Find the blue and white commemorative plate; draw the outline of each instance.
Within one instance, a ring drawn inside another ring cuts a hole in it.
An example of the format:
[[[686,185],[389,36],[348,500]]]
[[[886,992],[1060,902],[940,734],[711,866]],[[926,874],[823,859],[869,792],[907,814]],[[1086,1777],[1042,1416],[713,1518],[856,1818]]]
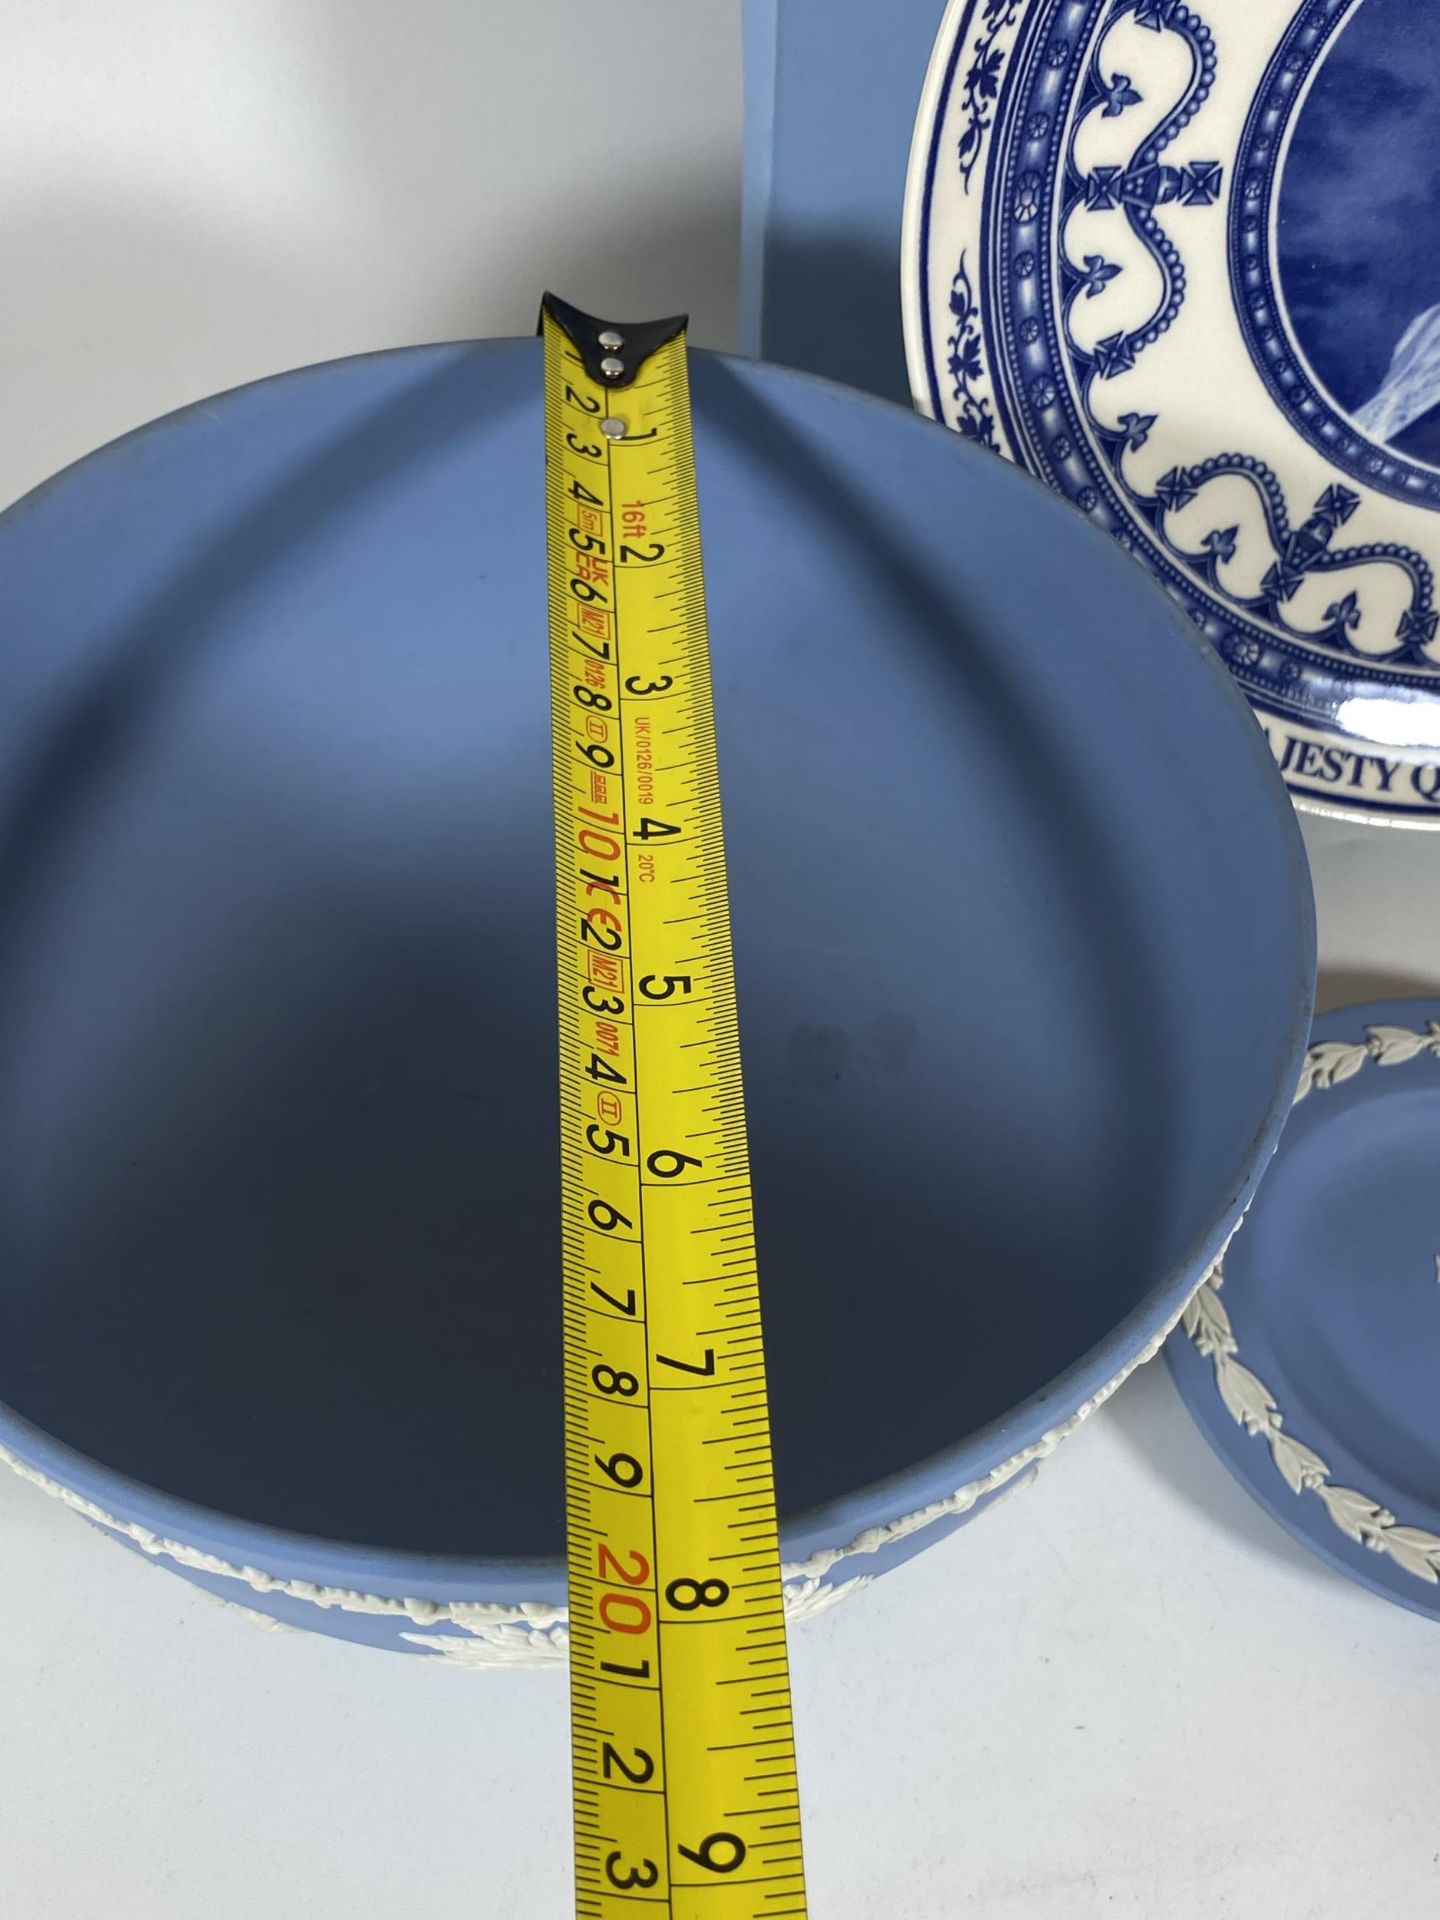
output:
[[[1353,1007],[1316,1019],[1290,1122],[1246,1222],[1202,1285],[1166,1348],[1171,1370],[1190,1411],[1214,1449],[1263,1507],[1314,1553],[1362,1584],[1421,1613],[1440,1618],[1440,1394],[1436,1393],[1440,1294],[1440,1184],[1435,1175],[1435,1143],[1440,1134],[1440,1000],[1406,1000]]]
[[[1433,132],[1440,81],[1440,5],[1407,0],[950,0],[925,88],[911,163],[902,272],[913,393],[922,409],[1037,473],[1149,566],[1224,657],[1254,706],[1298,805],[1408,825],[1440,822],[1440,166]]]

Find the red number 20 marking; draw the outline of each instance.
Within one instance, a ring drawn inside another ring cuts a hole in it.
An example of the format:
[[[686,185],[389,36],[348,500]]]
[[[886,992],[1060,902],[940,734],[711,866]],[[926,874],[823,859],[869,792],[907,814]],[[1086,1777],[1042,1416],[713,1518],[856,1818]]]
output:
[[[626,1571],[606,1544],[600,1543],[598,1547],[598,1576],[602,1579],[615,1579],[632,1586],[643,1584],[650,1576],[650,1566],[644,1555],[637,1550],[628,1550],[628,1556],[633,1565],[634,1571]]]

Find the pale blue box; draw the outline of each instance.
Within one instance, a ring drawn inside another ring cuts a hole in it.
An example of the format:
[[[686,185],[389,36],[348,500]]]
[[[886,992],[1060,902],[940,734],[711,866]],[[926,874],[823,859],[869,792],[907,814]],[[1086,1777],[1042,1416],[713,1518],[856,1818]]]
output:
[[[902,203],[913,121],[943,7],[942,0],[745,0],[745,158],[742,241],[741,350],[833,377],[899,401],[908,401],[899,300],[899,251]]]

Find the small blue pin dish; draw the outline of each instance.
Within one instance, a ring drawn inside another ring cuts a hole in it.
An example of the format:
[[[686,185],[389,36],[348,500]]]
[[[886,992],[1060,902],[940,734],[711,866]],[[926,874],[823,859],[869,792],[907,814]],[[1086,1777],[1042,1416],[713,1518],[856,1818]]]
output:
[[[1290,1119],[1271,1169],[1241,1230],[1199,1290],[1166,1351],[1180,1393],[1213,1449],[1264,1509],[1324,1561],[1369,1589],[1418,1612],[1440,1619],[1440,1184],[1435,1171],[1435,1143],[1440,1137],[1440,1000],[1412,999],[1359,1005],[1317,1018]]]

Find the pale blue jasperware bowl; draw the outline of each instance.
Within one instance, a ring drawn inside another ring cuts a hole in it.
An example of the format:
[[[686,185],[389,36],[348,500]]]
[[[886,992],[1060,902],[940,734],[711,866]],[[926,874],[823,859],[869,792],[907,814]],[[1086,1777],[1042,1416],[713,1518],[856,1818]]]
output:
[[[468,1664],[560,1659],[564,1650],[552,913],[539,346],[517,341],[379,353],[261,382],[166,419],[86,459],[0,517],[0,1438],[11,1461],[159,1563],[274,1619]],[[1309,889],[1295,820],[1260,734],[1222,668],[1141,570],[1039,485],[906,412],[794,373],[695,353],[696,429],[779,1488],[792,1611],[815,1609],[946,1532],[1009,1485],[1163,1336],[1235,1225],[1274,1146],[1306,1042],[1314,961]]]

